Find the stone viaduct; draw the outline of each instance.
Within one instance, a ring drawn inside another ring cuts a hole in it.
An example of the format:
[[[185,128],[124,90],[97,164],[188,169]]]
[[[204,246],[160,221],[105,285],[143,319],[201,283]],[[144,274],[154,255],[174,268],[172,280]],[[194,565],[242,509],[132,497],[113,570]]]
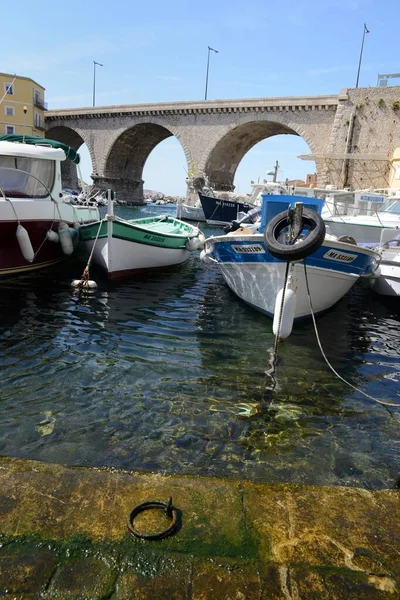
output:
[[[344,89],[338,95],[187,102],[54,110],[46,114],[46,136],[64,142],[76,149],[86,142],[92,161],[92,178],[95,185],[104,189],[109,187],[115,190],[120,198],[132,203],[141,203],[143,199],[143,168],[150,153],[162,140],[174,135],[179,141],[185,154],[188,172],[206,174],[211,185],[218,190],[232,190],[235,172],[242,158],[255,144],[271,136],[285,134],[301,136],[307,143],[316,163],[319,185],[331,184],[356,187],[387,187],[392,153],[400,144],[400,87]],[[65,185],[76,185],[75,166],[68,164],[64,173]]]

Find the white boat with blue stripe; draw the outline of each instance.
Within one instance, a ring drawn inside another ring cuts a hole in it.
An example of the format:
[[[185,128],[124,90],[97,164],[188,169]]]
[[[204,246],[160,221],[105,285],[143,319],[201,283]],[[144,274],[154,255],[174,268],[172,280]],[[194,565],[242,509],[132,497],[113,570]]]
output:
[[[272,318],[282,309],[284,321],[288,322],[287,334],[280,328],[280,338],[290,334],[293,320],[311,315],[310,298],[314,315],[327,310],[340,300],[351,288],[360,277],[373,277],[378,275],[379,254],[372,250],[342,241],[330,235],[326,235],[325,226],[320,216],[323,201],[297,196],[276,196],[264,195],[260,222],[253,224],[243,223],[236,230],[221,236],[213,236],[207,239],[200,259],[217,264],[226,282],[233,292],[248,304]],[[295,243],[286,245],[282,242],[287,233],[288,225],[285,221],[288,207],[300,202],[306,208],[301,226],[301,233]],[[287,298],[281,306],[282,293]]]

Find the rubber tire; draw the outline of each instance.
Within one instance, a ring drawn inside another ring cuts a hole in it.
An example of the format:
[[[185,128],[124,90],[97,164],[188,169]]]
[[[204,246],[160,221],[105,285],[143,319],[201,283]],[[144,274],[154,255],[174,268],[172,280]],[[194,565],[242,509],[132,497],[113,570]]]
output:
[[[287,261],[299,261],[315,252],[322,244],[325,238],[326,230],[325,223],[317,212],[303,208],[303,223],[309,226],[311,230],[300,244],[289,245],[278,242],[277,239],[282,231],[288,226],[287,215],[287,211],[282,212],[275,216],[267,225],[264,231],[264,238],[265,244],[271,255],[279,259]]]

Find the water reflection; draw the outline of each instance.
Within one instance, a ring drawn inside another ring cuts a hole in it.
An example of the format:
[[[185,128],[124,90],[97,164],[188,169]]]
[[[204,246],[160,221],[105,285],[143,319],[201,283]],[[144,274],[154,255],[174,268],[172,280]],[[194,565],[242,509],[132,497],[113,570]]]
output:
[[[69,283],[78,276],[77,265],[0,286],[0,363],[3,373],[0,401],[3,417],[0,423],[0,453],[79,465],[113,466],[170,473],[196,473],[275,482],[284,481],[381,487],[391,484],[399,468],[399,423],[382,407],[352,391],[334,376],[321,358],[311,323],[298,324],[289,340],[280,345],[275,380],[266,373],[274,340],[270,320],[237,299],[225,284],[217,268],[201,263],[195,253],[182,268],[111,286],[96,272],[99,289],[89,297],[75,294]],[[399,317],[369,293],[357,288],[318,321],[321,341],[330,361],[343,377],[381,399],[397,395]]]

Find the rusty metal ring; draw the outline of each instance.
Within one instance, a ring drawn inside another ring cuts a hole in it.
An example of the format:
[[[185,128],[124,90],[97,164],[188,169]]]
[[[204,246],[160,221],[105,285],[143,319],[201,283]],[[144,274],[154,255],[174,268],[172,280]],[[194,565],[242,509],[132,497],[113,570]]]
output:
[[[167,502],[157,501],[147,501],[136,506],[130,513],[127,519],[127,527],[129,532],[138,538],[150,540],[158,540],[166,538],[174,533],[178,525],[178,512],[176,508],[172,506],[172,497],[169,497]],[[142,512],[152,509],[164,510],[167,517],[171,518],[171,523],[165,530],[158,532],[146,534],[147,533],[142,533],[136,530],[133,523],[136,516]]]

